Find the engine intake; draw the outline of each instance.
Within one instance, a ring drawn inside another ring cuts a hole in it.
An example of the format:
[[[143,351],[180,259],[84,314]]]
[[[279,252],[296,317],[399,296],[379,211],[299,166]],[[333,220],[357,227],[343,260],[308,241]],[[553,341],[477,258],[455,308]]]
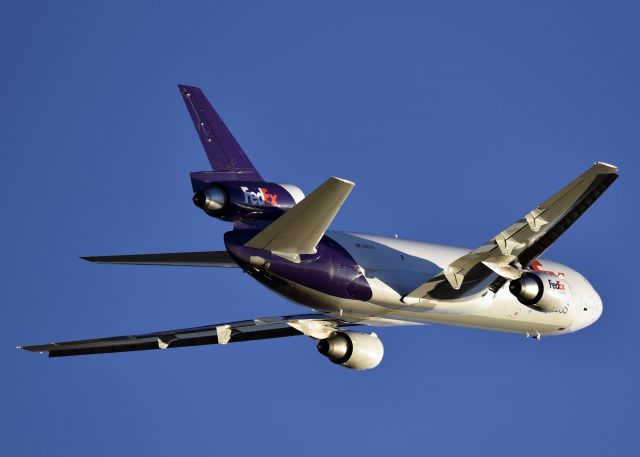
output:
[[[320,340],[317,345],[318,351],[333,362],[354,370],[363,370],[375,368],[382,360],[384,353],[384,348],[382,343],[375,333],[369,334],[348,331],[335,333],[332,337]]]
[[[206,190],[195,193],[193,199],[194,204],[208,213],[212,213],[216,211],[222,210],[225,206],[228,200],[226,192],[220,186],[214,186]]]
[[[547,273],[524,273],[519,279],[510,281],[509,291],[517,298],[519,302],[536,310],[546,312],[556,312],[568,305],[571,297],[570,289],[568,283],[563,279],[553,274]]]

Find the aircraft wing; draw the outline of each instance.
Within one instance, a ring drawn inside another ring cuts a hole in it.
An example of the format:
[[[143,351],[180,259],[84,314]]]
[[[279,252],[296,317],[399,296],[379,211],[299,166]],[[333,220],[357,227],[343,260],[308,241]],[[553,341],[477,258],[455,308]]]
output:
[[[358,325],[353,323],[321,314],[304,314],[297,315],[270,317],[191,328],[164,331],[135,335],[129,335],[27,346],[19,346],[18,348],[33,352],[48,352],[49,357],[55,357],[159,349],[163,349],[212,344],[223,344],[300,335],[304,334],[319,339],[327,337],[339,328]]]
[[[425,298],[448,299],[455,299],[467,293],[474,293],[488,288],[495,293],[507,280],[519,278],[524,268],[541,255],[585,212],[618,177],[616,166],[598,162],[547,200],[540,204],[522,218],[478,248],[459,258],[449,265],[441,272],[407,295],[403,300],[408,303],[418,301]]]
[[[147,254],[81,257],[83,259],[91,262],[105,264],[151,265],[173,266],[210,267],[217,267],[230,268],[237,267],[237,265],[226,251],[208,251],[204,252],[191,252]]]

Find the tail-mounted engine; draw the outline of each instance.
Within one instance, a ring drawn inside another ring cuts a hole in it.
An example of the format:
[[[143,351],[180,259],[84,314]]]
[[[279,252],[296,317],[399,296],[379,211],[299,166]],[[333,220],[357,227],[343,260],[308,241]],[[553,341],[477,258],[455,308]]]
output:
[[[384,350],[382,342],[374,333],[369,334],[347,331],[339,332],[328,338],[320,340],[317,345],[318,351],[327,357],[333,362],[355,370],[363,370],[375,368],[381,361],[384,354]]]
[[[568,283],[563,279],[553,274],[547,273],[538,273],[528,272],[523,274],[518,280],[512,280],[509,286],[509,291],[523,304],[539,311],[548,312],[553,312],[558,311],[568,305],[571,297],[570,289]]]
[[[193,199],[194,204],[210,216],[233,222],[267,220],[273,220],[292,207],[304,198],[304,193],[297,187],[292,185],[261,182],[248,182],[231,181],[214,183],[211,187],[195,193]]]

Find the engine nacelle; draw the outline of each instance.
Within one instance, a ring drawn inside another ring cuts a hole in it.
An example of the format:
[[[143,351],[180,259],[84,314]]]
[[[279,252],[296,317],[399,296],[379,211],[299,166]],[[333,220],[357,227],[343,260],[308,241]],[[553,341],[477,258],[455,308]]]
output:
[[[318,342],[317,348],[319,352],[327,357],[333,362],[355,370],[363,370],[375,368],[382,360],[384,353],[384,348],[382,342],[374,333],[369,334],[347,331],[339,332],[329,338],[323,339]]]
[[[509,286],[509,291],[523,304],[539,311],[548,312],[555,312],[560,310],[569,304],[571,296],[569,285],[565,280],[555,275],[548,273],[540,273],[528,272],[523,274],[518,280],[512,280]]]
[[[304,198],[304,193],[297,187],[292,185],[261,182],[250,182],[228,181],[226,182],[217,182],[208,188],[195,193],[193,199],[194,204],[205,211],[209,215],[223,220],[235,222],[246,221],[273,220],[292,207]]]

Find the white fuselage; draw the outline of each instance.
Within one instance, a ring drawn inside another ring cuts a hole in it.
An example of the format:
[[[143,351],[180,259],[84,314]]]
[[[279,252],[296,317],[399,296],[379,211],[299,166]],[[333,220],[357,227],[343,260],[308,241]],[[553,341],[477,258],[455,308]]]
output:
[[[548,335],[572,332],[586,327],[598,319],[602,311],[602,302],[594,289],[580,273],[564,265],[546,260],[539,260],[535,267],[564,277],[570,288],[571,298],[568,305],[556,312],[543,312],[523,305],[504,286],[495,293],[485,289],[457,300],[424,300],[416,304],[402,303],[401,298],[441,271],[454,260],[468,253],[469,249],[366,234],[339,232],[327,232],[328,236],[336,241],[350,253],[364,273],[373,293],[372,298],[366,302],[338,298],[292,283],[285,295],[294,301],[322,312],[341,317],[345,320],[372,325],[397,325],[439,323],[537,335]]]

